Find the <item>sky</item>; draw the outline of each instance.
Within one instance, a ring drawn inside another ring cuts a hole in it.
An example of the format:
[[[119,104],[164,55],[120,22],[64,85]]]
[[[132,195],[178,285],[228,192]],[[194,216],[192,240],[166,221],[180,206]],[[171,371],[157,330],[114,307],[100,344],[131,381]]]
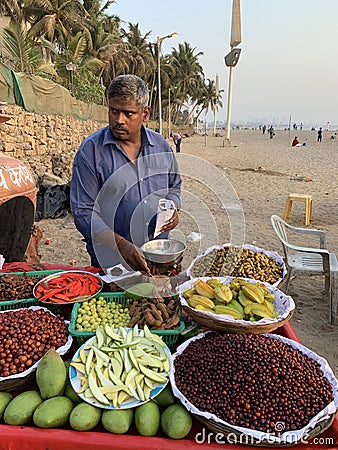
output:
[[[326,126],[327,122],[338,127],[338,0],[241,0],[241,16],[242,42],[238,46],[241,50],[239,61],[233,72],[231,112],[231,122],[241,125],[252,122],[279,125],[291,122],[308,126]],[[232,0],[212,0],[208,2],[200,0],[172,0],[165,2],[158,0],[148,0],[144,2],[133,0],[117,0],[107,11],[111,14],[116,14],[124,21],[139,25],[142,35],[150,32],[149,40],[155,43],[158,36],[162,37],[174,32],[179,33],[178,37],[164,40],[161,47],[162,54],[167,54],[180,43],[188,42],[196,53],[204,53],[199,59],[206,77],[215,80],[218,73],[220,89],[224,90],[222,97],[223,107],[217,111],[217,120],[227,120],[229,68],[225,66],[224,56],[229,54],[232,11]],[[128,23],[121,24],[127,29]]]

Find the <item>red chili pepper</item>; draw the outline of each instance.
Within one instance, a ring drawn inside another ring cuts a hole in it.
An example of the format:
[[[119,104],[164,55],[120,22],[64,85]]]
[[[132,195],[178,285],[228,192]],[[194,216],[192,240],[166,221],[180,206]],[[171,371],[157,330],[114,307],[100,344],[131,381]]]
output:
[[[57,297],[54,297],[50,299],[50,303],[54,303],[63,304],[65,303],[65,300],[56,298]]]
[[[41,294],[39,301],[47,300],[51,302],[55,301],[56,303],[65,302],[74,302],[76,298],[81,298],[89,296],[96,293],[101,286],[100,282],[96,276],[91,274],[86,274],[74,272],[75,273],[60,273],[58,276],[40,284],[36,290],[36,294]]]
[[[42,297],[38,298],[38,301],[42,301],[48,299],[54,295],[55,294],[63,291],[65,289],[63,288],[59,288],[57,289],[51,289],[45,294]]]
[[[93,283],[94,284],[89,285],[89,288],[90,294],[95,294],[97,291],[99,287],[99,286]]]
[[[83,295],[85,296],[78,296],[73,298],[73,301],[78,301],[76,302],[81,301],[82,301],[86,299],[88,299],[88,295]]]
[[[42,293],[46,291],[45,290],[43,286],[42,285],[38,285],[36,288],[36,292],[38,293]]]
[[[54,295],[51,299],[51,301],[52,301],[56,300],[54,299],[61,300],[64,302],[68,302],[74,300],[65,294],[57,294],[59,293],[55,294]]]

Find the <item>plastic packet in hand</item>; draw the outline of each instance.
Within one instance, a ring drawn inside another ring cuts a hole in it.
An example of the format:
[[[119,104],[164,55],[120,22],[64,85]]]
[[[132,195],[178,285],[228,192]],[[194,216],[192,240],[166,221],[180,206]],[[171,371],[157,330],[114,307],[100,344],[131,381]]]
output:
[[[154,237],[158,236],[163,225],[171,218],[174,213],[176,209],[176,207],[175,203],[171,200],[164,199],[160,199],[159,201],[157,214],[156,225],[154,235]]]

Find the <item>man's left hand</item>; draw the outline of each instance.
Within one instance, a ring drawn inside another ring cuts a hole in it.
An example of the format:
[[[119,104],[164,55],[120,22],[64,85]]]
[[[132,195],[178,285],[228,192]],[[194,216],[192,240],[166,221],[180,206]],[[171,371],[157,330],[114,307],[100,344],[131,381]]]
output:
[[[172,216],[162,227],[160,231],[160,233],[171,231],[173,229],[178,225],[179,221],[178,211],[176,210],[175,210]]]

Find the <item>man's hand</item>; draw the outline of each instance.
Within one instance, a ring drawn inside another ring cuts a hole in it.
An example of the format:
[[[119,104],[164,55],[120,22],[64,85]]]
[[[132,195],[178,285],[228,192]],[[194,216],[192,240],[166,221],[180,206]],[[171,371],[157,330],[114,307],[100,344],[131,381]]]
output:
[[[162,227],[160,231],[160,233],[167,232],[173,229],[178,225],[179,221],[178,210],[177,212],[176,208],[172,216]]]
[[[140,271],[143,275],[150,275],[150,270],[146,263],[145,259],[142,253],[139,248],[127,240],[122,237],[117,243],[117,247],[121,257],[128,266],[132,269],[136,271]]]

